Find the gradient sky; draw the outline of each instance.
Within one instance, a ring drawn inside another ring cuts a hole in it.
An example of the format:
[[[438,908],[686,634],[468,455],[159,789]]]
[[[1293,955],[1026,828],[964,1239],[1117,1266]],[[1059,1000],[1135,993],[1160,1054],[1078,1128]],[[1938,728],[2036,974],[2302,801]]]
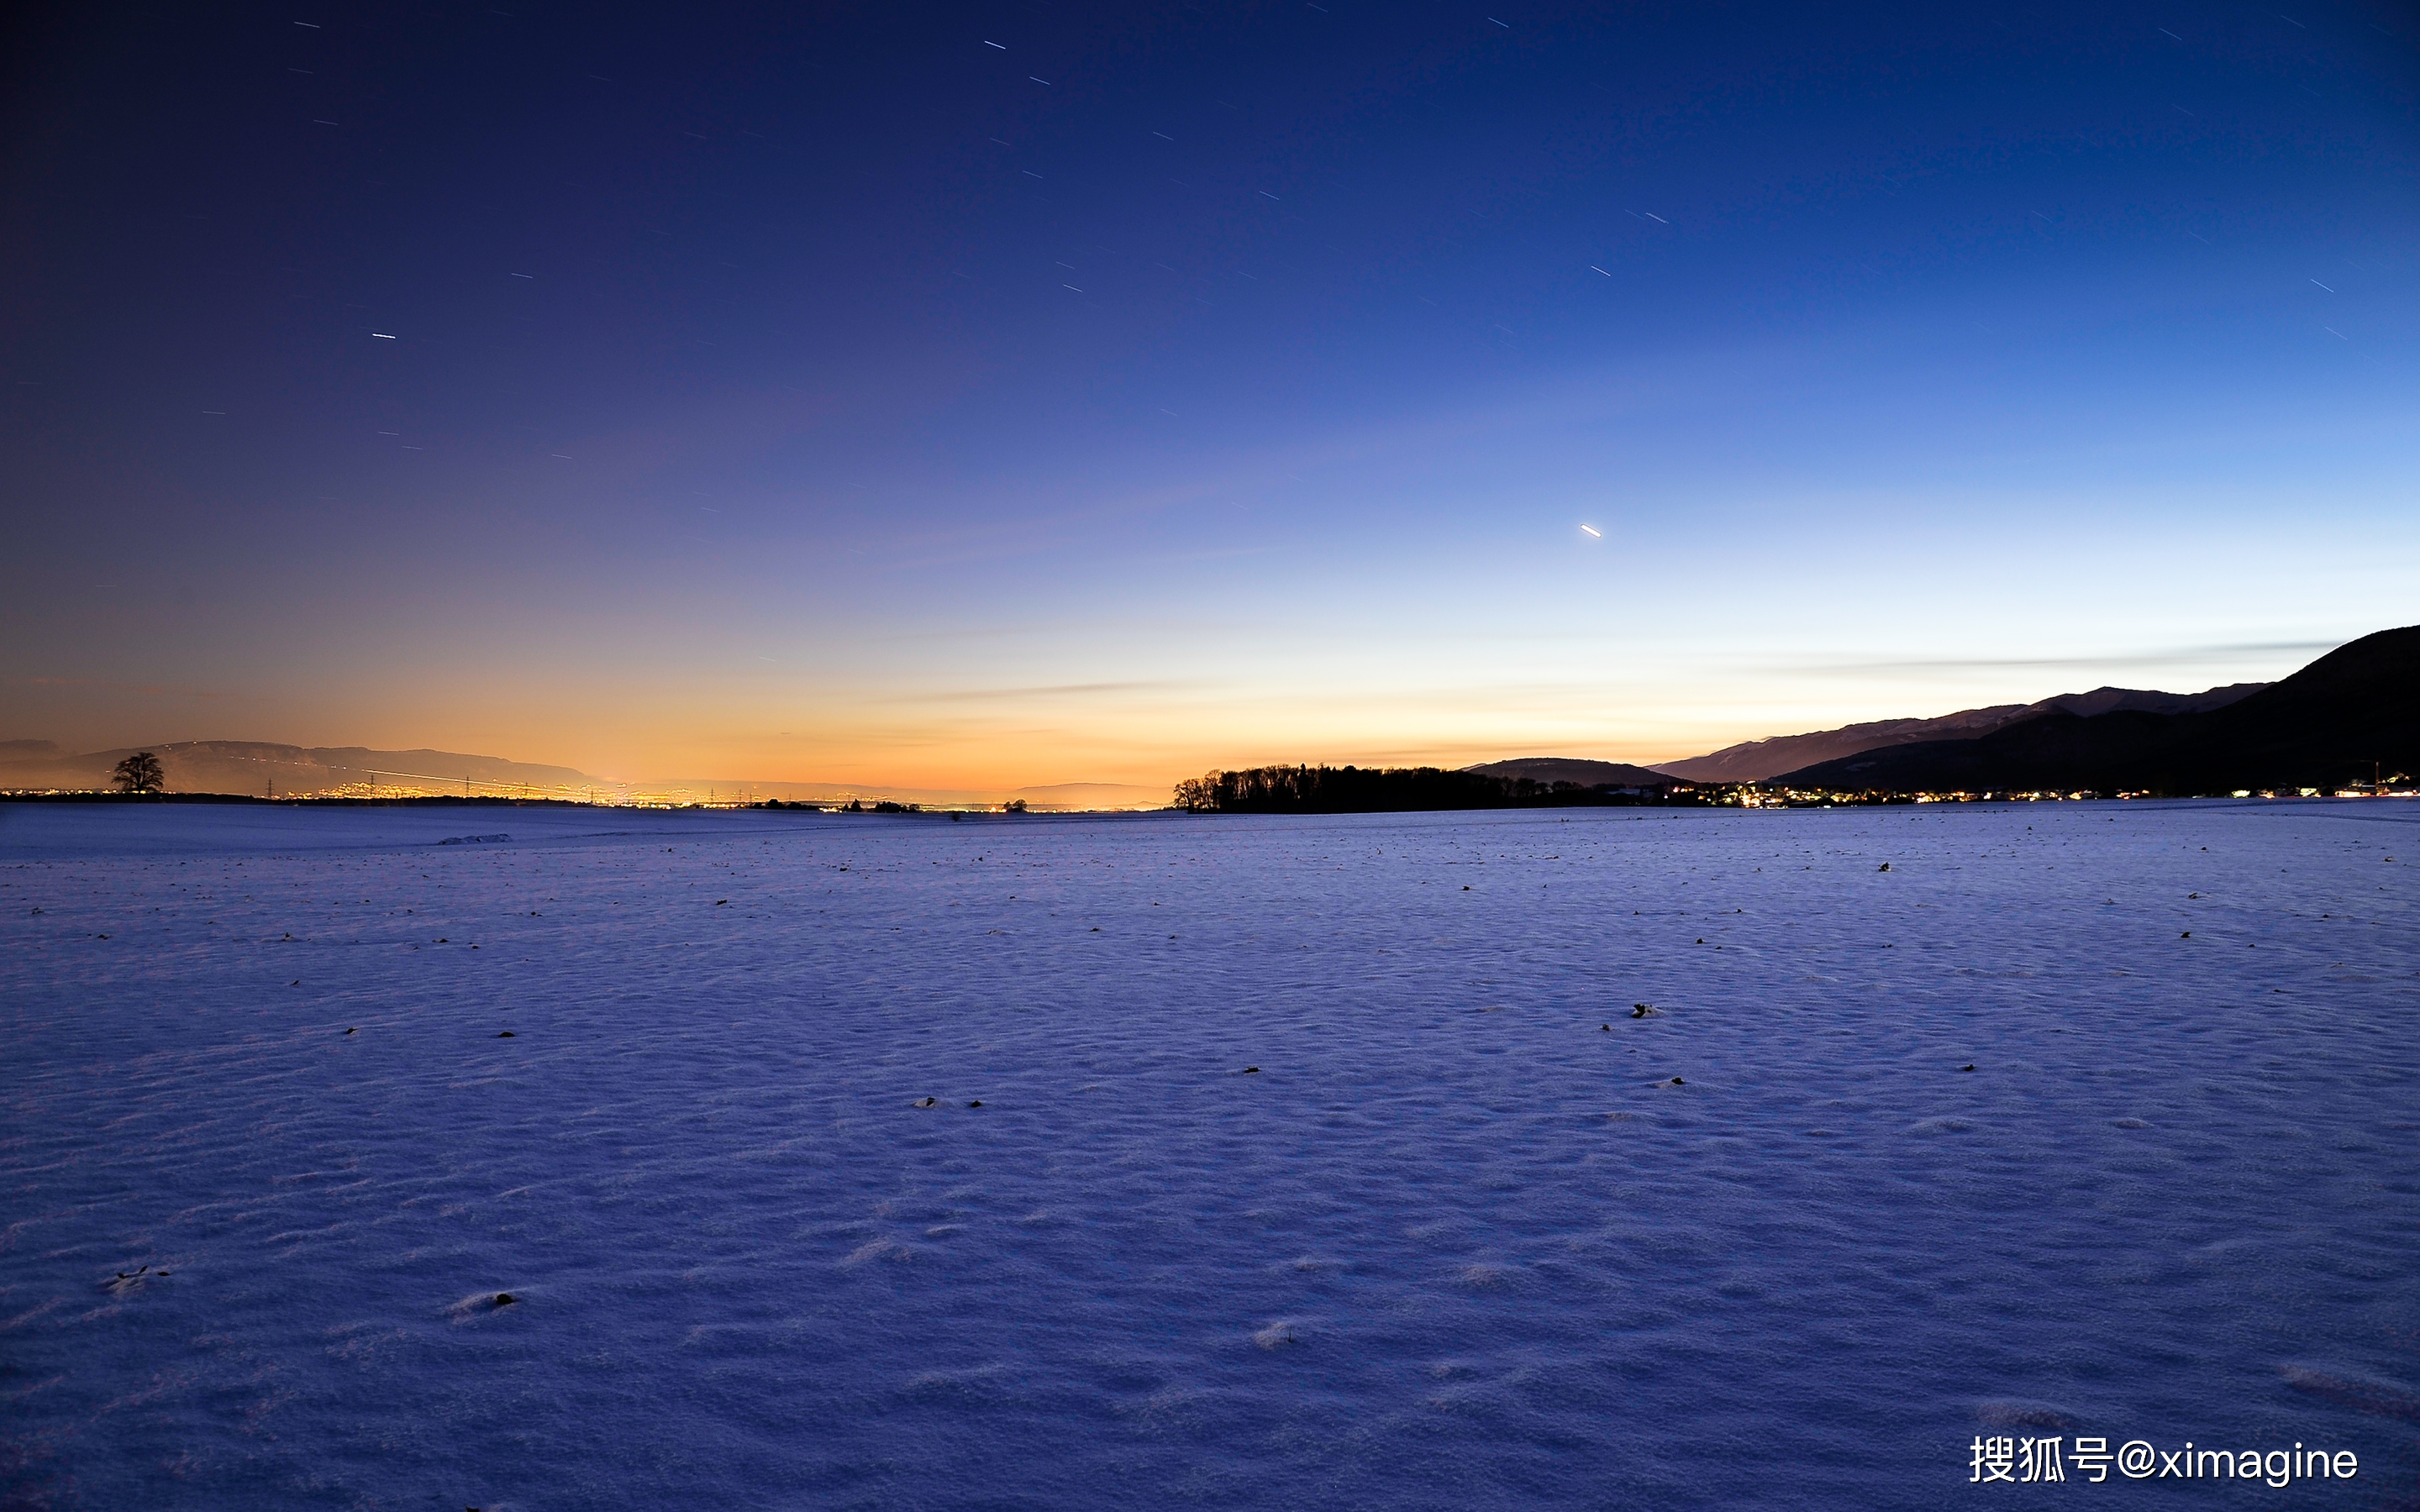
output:
[[[2347,638],[2419,619],[2420,54],[2409,12],[2387,5],[1947,7],[1422,3],[744,7],[359,6],[284,8],[67,7],[12,21],[0,69],[0,318],[8,383],[0,431],[0,733],[82,747],[220,737],[473,749],[629,778],[679,773],[959,787],[1171,778],[1263,760],[1470,761],[1532,753],[1671,759],[1752,736],[2122,684],[2182,689],[2281,674]]]

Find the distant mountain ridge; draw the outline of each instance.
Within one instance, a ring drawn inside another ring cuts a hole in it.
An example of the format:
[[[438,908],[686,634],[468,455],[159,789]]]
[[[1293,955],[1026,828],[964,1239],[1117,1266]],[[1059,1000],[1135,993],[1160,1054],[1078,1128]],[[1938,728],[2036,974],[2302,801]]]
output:
[[[1567,781],[1584,787],[1610,786],[1620,788],[1667,788],[1672,784],[1672,778],[1653,769],[1626,764],[1573,758],[1517,758],[1471,766],[1462,770],[1486,776],[1512,779],[1525,779],[1545,785]]]
[[[2057,695],[2030,703],[1980,707],[1934,717],[1870,721],[1832,730],[1749,741],[1705,755],[1660,764],[1657,770],[1696,782],[1730,783],[1761,781],[1804,768],[1891,746],[1977,739],[2012,724],[2057,713],[2086,719],[2121,711],[2168,715],[2207,712],[2236,702],[2271,685],[2241,682],[2191,694],[2102,687],[2087,692]]]
[[[430,749],[383,750],[363,748],[309,748],[269,742],[186,741],[76,754],[47,741],[0,742],[0,788],[87,788],[107,786],[116,763],[142,748],[161,758],[170,791],[263,795],[301,795],[376,783],[434,789],[467,779],[475,791],[492,796],[502,790],[527,788],[537,796],[568,796],[591,787],[609,788],[616,785],[572,768]]]
[[[816,802],[881,797],[942,806],[1022,797],[1036,810],[1132,809],[1165,806],[1163,790],[1125,783],[1071,782],[993,793],[820,782],[757,781],[733,778],[659,779],[636,783],[604,778],[568,767],[427,748],[312,748],[268,742],[185,740],[78,754],[47,740],[0,739],[0,790],[103,789],[117,762],[142,748],[161,758],[171,793],[305,796],[374,787],[442,794],[468,791],[476,795],[619,799],[633,791],[680,799],[743,794],[757,798]]]
[[[2327,790],[2420,771],[2420,625],[2377,632],[2341,647],[2279,682],[2221,705],[2170,713],[2118,708],[2089,718],[2060,709],[2038,715],[1975,737],[1875,748],[1777,775],[1791,786],[1876,792],[2097,791],[2186,795],[2309,787]]]

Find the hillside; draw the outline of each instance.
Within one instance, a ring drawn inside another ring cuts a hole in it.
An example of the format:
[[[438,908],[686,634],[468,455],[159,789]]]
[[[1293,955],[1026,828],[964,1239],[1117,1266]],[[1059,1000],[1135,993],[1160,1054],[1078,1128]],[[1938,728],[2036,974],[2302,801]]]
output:
[[[2420,625],[2380,632],[2342,646],[2286,679],[2213,709],[2167,714],[2121,709],[2088,718],[2063,710],[2041,714],[1976,738],[1892,746],[1792,770],[1776,779],[1792,786],[1871,791],[2139,791],[2179,795],[2310,787],[2328,790],[2371,778],[2420,771]]]
[[[1484,776],[1518,780],[1523,779],[1547,787],[1561,781],[1587,787],[1666,788],[1671,786],[1672,777],[1652,769],[1632,764],[1585,759],[1539,757],[1506,760],[1466,767],[1462,770]]]
[[[1892,746],[1977,739],[2014,723],[2057,713],[2089,718],[2118,711],[2168,715],[2213,710],[2244,698],[2269,685],[2243,682],[2192,694],[2103,687],[2088,692],[2058,695],[2030,703],[1979,707],[1933,717],[1869,721],[1832,730],[1749,741],[1705,755],[1664,764],[1657,769],[1689,780],[1708,783],[1761,781],[1785,773]]]
[[[160,757],[171,792],[267,795],[272,783],[277,795],[326,793],[373,784],[441,793],[467,780],[472,790],[488,796],[528,790],[533,796],[567,796],[609,783],[571,768],[430,749],[381,750],[364,748],[308,748],[274,743],[232,741],[188,741],[76,754],[45,741],[18,740],[0,745],[0,788],[91,788],[107,786],[115,764],[142,748]]]
[[[756,780],[727,776],[618,781],[566,767],[426,748],[309,748],[275,743],[230,741],[173,742],[78,754],[44,739],[0,740],[0,791],[104,788],[116,763],[138,749],[149,749],[163,761],[169,793],[245,795],[278,797],[404,791],[445,796],[467,792],[476,795],[622,799],[635,792],[687,802],[717,795],[818,802],[885,797],[937,806],[994,803],[1015,796],[1044,811],[1153,808],[1167,802],[1163,790],[1126,783],[1072,782],[1006,791],[900,789],[865,784]]]

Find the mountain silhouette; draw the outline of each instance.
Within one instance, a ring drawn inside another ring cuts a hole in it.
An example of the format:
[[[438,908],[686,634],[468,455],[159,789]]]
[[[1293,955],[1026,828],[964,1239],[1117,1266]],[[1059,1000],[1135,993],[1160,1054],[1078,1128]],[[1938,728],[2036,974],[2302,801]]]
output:
[[[102,787],[114,764],[140,748],[153,751],[165,766],[170,792],[286,795],[335,791],[349,785],[417,786],[442,793],[461,781],[481,795],[520,794],[540,796],[571,796],[604,781],[571,768],[432,749],[384,750],[363,748],[307,748],[279,743],[221,740],[168,742],[87,753],[71,753],[48,741],[0,742],[0,787]]]
[[[2029,703],[1980,707],[1928,718],[1901,718],[1864,722],[1834,730],[1757,739],[1700,756],[1662,764],[1657,769],[1692,781],[1710,783],[1752,782],[1885,747],[1978,738],[2014,723],[2054,714],[2093,717],[2115,712],[2142,712],[2162,715],[2204,712],[2240,701],[2270,685],[2243,682],[2192,694],[2104,687],[2083,693],[2062,694]]]
[[[1801,767],[1774,779],[1788,786],[1874,792],[2098,791],[2187,795],[2310,787],[2325,791],[2420,770],[2420,625],[2378,632],[2346,644],[2283,680],[2217,708],[2169,714],[2120,709],[2088,717],[2063,711],[2040,714],[1976,737],[1890,746]]]
[[[1584,787],[1668,788],[1673,784],[1673,777],[1650,768],[1625,764],[1574,758],[1537,757],[1505,760],[1468,767],[1462,770],[1491,777],[1528,780],[1549,787],[1558,782],[1568,782]]]

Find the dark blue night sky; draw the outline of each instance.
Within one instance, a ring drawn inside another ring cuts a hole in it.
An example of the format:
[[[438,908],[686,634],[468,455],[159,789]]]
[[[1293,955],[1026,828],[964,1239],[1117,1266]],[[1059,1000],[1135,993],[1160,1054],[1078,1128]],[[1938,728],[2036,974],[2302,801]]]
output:
[[[2409,620],[2420,572],[2414,460],[2415,28],[2396,8],[1544,6],[1294,4],[597,9],[585,8],[65,8],[14,26],[6,93],[5,734],[88,743],[215,737],[442,744],[608,769],[949,781],[1161,779],[1249,759],[1472,760],[1530,752],[1669,758],[1758,733],[2115,683],[2183,687],[2278,673],[2353,634]]]

